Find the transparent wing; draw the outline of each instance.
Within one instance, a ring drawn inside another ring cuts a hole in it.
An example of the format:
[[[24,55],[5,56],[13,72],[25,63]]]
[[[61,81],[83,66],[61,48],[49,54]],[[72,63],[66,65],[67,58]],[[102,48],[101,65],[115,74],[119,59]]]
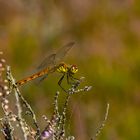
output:
[[[41,70],[47,68],[48,66],[55,65],[61,61],[65,56],[68,52],[73,46],[75,43],[73,42],[71,42],[65,45],[55,53],[50,55],[51,56],[46,57],[42,62],[37,68],[37,70]]]
[[[42,62],[37,68],[37,70],[41,70],[47,68],[49,66],[54,64],[55,60],[55,58],[56,54],[51,54],[51,55],[45,58]]]
[[[60,51],[59,49],[55,56],[55,63],[57,63],[61,61],[62,61],[65,56],[74,45],[76,43],[72,42],[69,42],[69,43],[65,45],[61,48],[60,47]]]

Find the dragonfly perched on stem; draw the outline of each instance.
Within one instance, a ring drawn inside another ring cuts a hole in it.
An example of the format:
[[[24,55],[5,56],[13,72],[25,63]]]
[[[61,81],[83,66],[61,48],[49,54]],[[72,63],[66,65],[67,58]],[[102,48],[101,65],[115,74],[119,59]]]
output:
[[[78,69],[76,65],[70,65],[60,61],[62,61],[62,60],[68,52],[74,45],[76,43],[72,42],[71,42],[69,43],[64,46],[59,50],[58,51],[58,52],[52,54],[45,58],[43,62],[41,63],[37,69],[38,69],[38,72],[32,75],[20,80],[15,83],[19,86],[20,86],[30,81],[40,77],[40,81],[44,80],[48,75],[54,72],[57,72],[62,73],[62,77],[59,79],[58,84],[66,93],[66,91],[61,85],[62,82],[65,76],[66,76],[67,80],[67,83],[70,85],[72,80],[73,82],[79,80],[76,78],[72,76],[76,73],[77,73]]]

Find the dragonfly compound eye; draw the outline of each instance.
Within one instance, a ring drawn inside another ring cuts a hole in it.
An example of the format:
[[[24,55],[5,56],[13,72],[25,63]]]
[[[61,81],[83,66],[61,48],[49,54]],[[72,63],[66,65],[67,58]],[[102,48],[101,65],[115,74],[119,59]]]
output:
[[[73,74],[77,73],[78,69],[79,68],[75,65],[72,65],[70,69],[71,73]]]

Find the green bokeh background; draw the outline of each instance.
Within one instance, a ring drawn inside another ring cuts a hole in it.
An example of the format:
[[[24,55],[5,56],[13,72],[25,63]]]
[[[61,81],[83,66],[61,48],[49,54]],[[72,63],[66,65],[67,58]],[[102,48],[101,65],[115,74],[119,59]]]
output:
[[[8,64],[11,66],[14,77],[18,80],[32,73],[36,67],[46,55],[51,53],[52,50],[56,50],[69,41],[74,41],[77,43],[66,58],[65,62],[78,65],[79,71],[76,77],[82,76],[86,77],[84,85],[91,85],[94,87],[90,92],[73,95],[70,102],[67,119],[68,123],[68,134],[71,134],[75,136],[77,140],[89,140],[95,133],[96,129],[103,119],[107,103],[110,103],[110,109],[107,123],[98,140],[140,140],[140,111],[139,107],[140,103],[140,23],[140,4],[139,0],[126,0],[122,1],[118,0],[66,0],[68,1],[60,0],[17,0],[0,0],[0,50],[3,50]],[[55,74],[51,76],[38,86],[34,85],[32,82],[20,88],[24,96],[31,104],[36,113],[41,126],[44,126],[42,117],[43,113],[50,117],[52,109],[53,97],[57,90],[61,91],[57,84],[60,74]],[[64,93],[60,96],[60,104],[62,106]]]

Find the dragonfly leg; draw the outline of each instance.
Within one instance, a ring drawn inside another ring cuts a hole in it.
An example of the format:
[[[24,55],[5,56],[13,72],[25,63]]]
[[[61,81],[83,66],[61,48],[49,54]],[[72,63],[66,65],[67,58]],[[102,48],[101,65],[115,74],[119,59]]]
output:
[[[63,75],[58,82],[58,84],[62,89],[64,91],[67,93],[67,92],[61,85],[63,78],[64,80],[65,74],[63,74]]]
[[[68,73],[67,78],[68,84],[73,84],[77,82],[79,82],[81,81],[77,78],[73,77],[73,75],[69,74]],[[69,80],[70,78],[71,82]]]
[[[69,80],[69,74],[67,74],[67,82],[68,84],[72,84]]]
[[[79,85],[81,83],[80,79],[73,77],[73,75],[68,76],[70,77],[71,81],[74,81],[70,83],[72,84],[72,85],[75,90]]]
[[[74,77],[72,76],[74,75],[70,75],[68,72],[67,77],[67,83],[71,85],[75,88],[79,85],[80,81],[80,80]]]
[[[74,81],[81,81],[79,79],[72,76],[69,77]]]
[[[75,83],[75,79],[72,79],[72,75],[71,77],[68,73],[67,75],[67,82],[70,86],[71,85]]]

